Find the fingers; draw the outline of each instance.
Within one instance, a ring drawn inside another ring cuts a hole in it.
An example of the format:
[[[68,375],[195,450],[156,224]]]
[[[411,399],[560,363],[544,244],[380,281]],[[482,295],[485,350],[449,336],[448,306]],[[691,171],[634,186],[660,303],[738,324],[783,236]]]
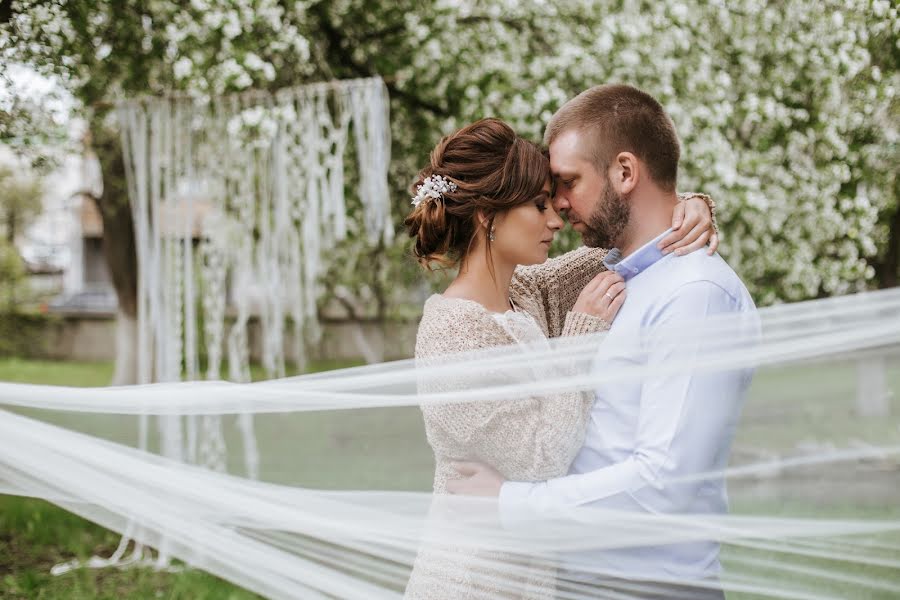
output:
[[[707,226],[712,225],[712,210],[705,196],[693,195],[678,204],[683,204],[684,217],[679,228],[683,231],[687,231],[693,228],[699,223],[703,223]]]
[[[609,312],[610,307],[616,298],[623,294],[625,287],[625,282],[621,275],[610,271],[604,271],[594,277],[579,295],[573,310],[606,319]]]
[[[676,205],[673,215],[672,232],[665,236],[656,246],[666,254],[673,251],[677,248],[693,243],[700,236],[694,234],[699,230],[711,229],[712,221],[708,206],[703,202],[698,200],[699,208],[692,203],[693,197]],[[684,213],[683,218],[679,218],[679,213]]]
[[[607,281],[612,277],[620,277],[616,273],[604,270],[596,275],[585,287],[582,293],[592,294],[599,288],[605,285],[604,290],[609,288],[610,283]]]
[[[677,256],[685,255],[705,247],[712,233],[711,229],[707,229],[699,232],[699,237],[694,241],[689,243],[685,240],[681,242],[679,246],[677,246],[673,253]]]
[[[479,463],[466,461],[457,461],[451,463],[451,467],[464,477],[469,477],[475,475],[480,470],[481,466]]]
[[[592,290],[595,295],[600,295],[604,294],[614,285],[618,283],[624,283],[622,276],[617,273],[610,271],[604,271],[594,278],[597,283],[594,289]]]
[[[675,206],[673,213],[673,218],[671,226],[673,230],[678,230],[683,223],[685,214],[685,206],[686,202],[678,202]]]
[[[595,290],[593,296],[593,305],[595,315],[605,319],[610,305],[625,289],[625,284],[624,280],[619,274],[608,272],[608,276],[601,280]]]
[[[615,296],[607,308],[605,315],[601,317],[609,323],[612,323],[617,315],[625,300],[628,292],[623,288],[619,294]]]
[[[602,299],[605,300],[606,304],[608,305],[619,295],[625,291],[625,285],[624,281],[618,281],[609,286],[607,290],[604,291]]]
[[[717,250],[719,245],[720,238],[717,232],[713,232],[710,238],[709,244],[708,255],[712,256]]]
[[[609,323],[613,322],[627,295],[626,288],[624,283],[614,283],[604,295],[602,299],[604,305],[601,310],[599,316]]]
[[[657,245],[658,249],[663,250],[664,255],[669,252],[665,249],[669,246],[679,241],[683,237],[683,232],[679,229],[673,227],[673,231],[665,236]]]
[[[477,473],[480,467],[478,463],[463,461],[453,461],[450,466],[460,474],[461,479],[448,479],[446,483],[446,490],[451,494],[459,494],[463,489],[463,481]]]
[[[668,254],[672,252],[679,256],[700,248],[704,246],[709,239],[711,232],[710,226],[699,223],[690,230],[683,234],[682,238],[663,249],[663,254]]]

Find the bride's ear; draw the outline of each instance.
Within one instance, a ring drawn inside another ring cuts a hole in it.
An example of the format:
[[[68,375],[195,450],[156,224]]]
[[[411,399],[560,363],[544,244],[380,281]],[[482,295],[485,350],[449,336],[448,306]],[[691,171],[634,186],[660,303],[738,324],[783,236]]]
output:
[[[479,225],[480,229],[486,232],[489,226],[490,222],[490,218],[481,210],[476,210],[476,219]]]

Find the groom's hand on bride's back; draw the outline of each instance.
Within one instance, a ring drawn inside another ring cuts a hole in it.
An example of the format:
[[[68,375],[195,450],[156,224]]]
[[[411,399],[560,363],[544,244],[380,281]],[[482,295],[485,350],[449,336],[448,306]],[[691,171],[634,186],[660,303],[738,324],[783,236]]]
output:
[[[479,462],[457,461],[450,465],[459,473],[460,478],[447,481],[446,489],[450,494],[481,496],[498,496],[505,479],[498,471],[487,465]]]
[[[600,318],[611,324],[626,298],[625,281],[619,274],[611,271],[603,271],[593,278],[585,287],[580,294],[572,310]]]

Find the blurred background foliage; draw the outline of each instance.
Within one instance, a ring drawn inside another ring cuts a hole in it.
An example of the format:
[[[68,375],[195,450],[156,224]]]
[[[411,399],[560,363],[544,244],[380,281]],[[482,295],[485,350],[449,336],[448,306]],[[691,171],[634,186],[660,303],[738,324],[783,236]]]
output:
[[[900,225],[898,169],[900,21],[895,3],[873,0],[764,2],[757,0],[636,2],[604,0],[373,2],[365,0],[169,0],[49,1],[18,0],[0,10],[0,49],[4,65],[21,64],[58,78],[77,100],[76,112],[87,119],[107,184],[99,201],[112,257],[110,264],[121,307],[134,305],[133,242],[112,103],[121,98],[179,90],[203,97],[254,88],[275,89],[319,80],[381,75],[390,90],[393,147],[390,174],[398,231],[409,206],[408,187],[439,137],[484,115],[504,118],[526,136],[539,141],[545,121],[566,100],[586,88],[605,81],[636,84],[659,98],[673,117],[684,145],[679,189],[709,192],[719,203],[723,243],[720,251],[741,275],[761,305],[896,285],[900,268]],[[393,244],[370,246],[363,236],[351,236],[336,252],[324,283],[323,302],[338,297],[352,318],[384,318],[414,312],[428,288],[409,254],[409,241],[401,233]],[[50,138],[41,107],[7,103],[0,121],[0,137],[40,163],[38,148]],[[570,232],[558,241],[557,253],[577,243]]]

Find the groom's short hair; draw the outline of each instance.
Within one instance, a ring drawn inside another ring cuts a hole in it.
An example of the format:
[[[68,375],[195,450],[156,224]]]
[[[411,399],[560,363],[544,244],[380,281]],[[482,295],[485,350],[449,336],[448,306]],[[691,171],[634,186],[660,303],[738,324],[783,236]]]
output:
[[[566,130],[577,129],[586,134],[582,139],[591,160],[601,172],[605,171],[619,152],[631,152],[647,165],[652,179],[661,187],[668,190],[676,188],[680,146],[674,125],[659,102],[649,94],[629,85],[611,84],[595,86],[583,92],[563,105],[552,117],[545,130],[544,143],[547,147]]]

